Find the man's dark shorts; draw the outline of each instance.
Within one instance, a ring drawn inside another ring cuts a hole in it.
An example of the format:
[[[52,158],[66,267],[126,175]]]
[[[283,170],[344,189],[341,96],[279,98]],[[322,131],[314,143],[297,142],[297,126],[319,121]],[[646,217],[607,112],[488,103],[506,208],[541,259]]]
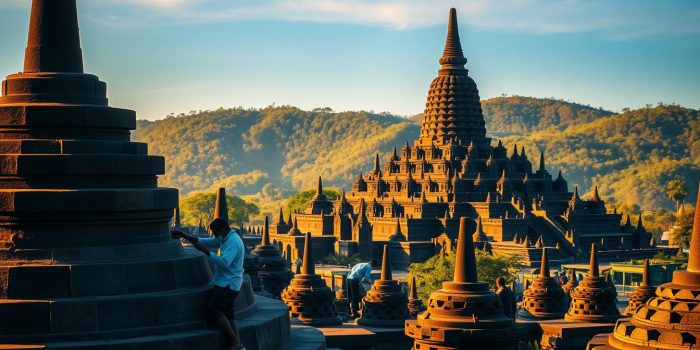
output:
[[[239,292],[226,287],[214,286],[210,294],[207,304],[207,312],[212,319],[216,319],[223,315],[230,320],[235,320],[234,306],[234,302]]]

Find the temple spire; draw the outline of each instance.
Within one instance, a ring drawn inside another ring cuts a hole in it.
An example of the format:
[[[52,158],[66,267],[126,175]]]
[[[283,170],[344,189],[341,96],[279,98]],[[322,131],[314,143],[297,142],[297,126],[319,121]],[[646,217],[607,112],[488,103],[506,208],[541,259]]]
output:
[[[545,170],[545,160],[544,151],[545,150],[541,151],[540,156],[539,170],[543,173]]]
[[[312,242],[311,233],[307,231],[305,238],[303,257],[301,273],[305,275],[315,275],[315,268],[313,254]]]
[[[386,244],[384,247],[383,254],[382,267],[380,280],[385,280],[383,281],[392,280],[392,272],[390,259],[388,247],[390,245]]]
[[[269,231],[269,221],[268,216],[265,216],[264,225],[263,229],[261,245],[266,246],[272,245],[270,244]]]
[[[30,25],[27,46],[25,52],[24,73],[52,72],[75,73],[83,73],[83,63],[79,32],[76,0],[33,0],[30,18]]]
[[[286,224],[283,216],[283,207],[280,207],[279,210],[277,225],[284,225]]]
[[[380,163],[379,158],[379,154],[378,152],[375,156],[374,168],[374,172],[377,174],[379,174],[380,170]]]
[[[598,186],[596,185],[594,188],[594,192],[592,200],[595,201],[601,201],[598,190]]]
[[[467,217],[461,217],[460,222],[455,265],[454,276],[454,282],[461,283],[478,283],[477,276],[475,253],[471,235],[467,231],[471,226]]]
[[[589,275],[593,277],[598,277],[599,275],[599,268],[597,255],[596,248],[596,244],[592,242],[591,249],[590,260],[589,271]]]
[[[550,273],[549,266],[547,248],[543,246],[542,250],[542,254],[540,272],[540,277],[546,278],[550,278]]]
[[[443,54],[439,61],[442,67],[439,72],[440,75],[447,75],[451,74],[462,73],[462,75],[466,75],[467,71],[464,66],[467,61],[463,53],[459,36],[458,24],[456,12],[456,8],[451,8],[449,16],[448,29],[445,47]]]
[[[219,188],[216,196],[214,214],[216,218],[220,218],[224,219],[228,221],[228,211],[226,197],[225,188],[221,187],[223,188]]]

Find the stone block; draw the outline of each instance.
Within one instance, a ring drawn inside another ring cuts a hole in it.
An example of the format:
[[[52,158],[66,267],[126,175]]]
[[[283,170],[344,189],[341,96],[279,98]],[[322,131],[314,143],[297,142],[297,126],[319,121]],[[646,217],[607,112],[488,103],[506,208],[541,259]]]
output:
[[[128,293],[126,268],[124,264],[93,264],[89,265],[74,265],[71,269],[71,290],[74,297],[93,296],[99,296],[119,294],[124,294]]]
[[[34,265],[32,266],[19,266],[10,268],[8,278],[8,298],[13,299],[43,299],[66,298],[70,297],[70,266],[64,265]]]
[[[97,322],[97,308],[95,300],[58,300],[50,303],[50,329],[51,333],[82,333],[95,332],[99,330]]]
[[[171,261],[149,261],[147,262],[131,263],[125,265],[126,273],[126,281],[129,293],[143,293],[161,291],[175,289],[175,273],[173,269],[173,265]]]
[[[49,316],[50,314],[48,301],[14,300],[0,300],[0,334],[13,334],[17,335],[34,334],[44,334],[49,332]]]

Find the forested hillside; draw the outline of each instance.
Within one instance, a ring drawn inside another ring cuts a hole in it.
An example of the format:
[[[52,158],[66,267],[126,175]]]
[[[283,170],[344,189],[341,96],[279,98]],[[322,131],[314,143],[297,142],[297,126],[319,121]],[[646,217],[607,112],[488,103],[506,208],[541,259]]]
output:
[[[223,186],[238,195],[254,194],[271,199],[285,198],[293,190],[313,188],[317,176],[322,175],[327,186],[349,187],[360,171],[365,172],[371,168],[374,152],[380,152],[384,160],[394,145],[400,146],[418,137],[419,127],[413,120],[390,115],[361,112],[335,113],[327,109],[304,111],[294,107],[285,106],[260,109],[224,109],[168,118],[153,122],[141,121],[133,136],[135,140],[150,143],[150,153],[166,156],[167,174],[160,179],[161,186],[179,187],[183,195],[193,191]],[[594,183],[601,187],[602,194],[609,199],[638,203],[644,207],[673,206],[663,193],[664,183],[677,175],[685,177],[691,184],[691,196],[695,195],[700,168],[700,111],[669,105],[663,105],[615,114],[602,110],[558,100],[517,97],[501,97],[482,101],[489,134],[501,137],[509,150],[514,142],[525,146],[530,158],[536,161],[540,149],[546,149],[548,168],[554,175],[561,168],[570,185],[579,184],[586,193]]]

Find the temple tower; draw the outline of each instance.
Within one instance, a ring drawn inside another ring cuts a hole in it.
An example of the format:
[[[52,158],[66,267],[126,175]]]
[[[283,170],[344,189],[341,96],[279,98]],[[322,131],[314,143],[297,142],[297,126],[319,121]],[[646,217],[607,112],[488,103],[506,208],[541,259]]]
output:
[[[624,349],[697,349],[700,345],[700,210],[696,209],[690,243],[689,258],[687,270],[681,270],[675,271],[671,282],[660,285],[656,290],[656,295],[640,307],[634,311],[632,318],[619,320],[612,334],[599,336],[589,343],[589,349],[603,350]],[[700,196],[698,196],[696,208],[700,208]]]
[[[580,322],[612,322],[621,317],[617,305],[617,293],[614,286],[609,285],[605,277],[600,276],[597,257],[596,245],[594,242],[591,247],[589,274],[581,281],[577,287],[570,291],[571,303],[566,315],[565,319],[569,321]]]
[[[283,290],[281,294],[281,299],[290,307],[290,317],[297,318],[301,323],[312,326],[328,326],[341,324],[342,322],[336,311],[334,303],[334,292],[327,286],[325,282],[315,271],[312,242],[311,234],[306,232],[302,266],[299,274],[295,274],[288,287]]]
[[[650,284],[649,265],[649,260],[645,259],[644,263],[644,267],[642,281],[641,283],[629,297],[629,302],[627,307],[625,311],[625,315],[632,316],[639,306],[646,304],[647,301],[653,297],[656,287]]]
[[[567,311],[566,296],[564,291],[554,278],[550,276],[547,248],[542,249],[542,258],[540,270],[540,275],[534,279],[533,283],[528,289],[523,292],[522,310],[518,311],[520,316],[531,318],[546,319],[562,318]]]
[[[254,256],[258,257],[260,266],[259,275],[262,281],[263,289],[275,298],[279,298],[281,292],[289,283],[293,275],[289,268],[285,259],[281,256],[279,251],[275,245],[271,244],[270,240],[269,225],[268,217],[266,215],[263,230],[261,243],[250,253]]]
[[[439,146],[452,142],[467,145],[474,140],[479,144],[483,143],[486,133],[485,125],[477,87],[473,79],[468,76],[468,71],[465,67],[467,60],[464,56],[460,42],[456,10],[451,7],[449,17],[448,30],[444,52],[439,62],[442,66],[438,72],[438,76],[433,80],[429,89],[420,137],[415,143],[425,146],[435,145]]]
[[[157,187],[157,176],[164,173],[164,158],[148,154],[147,144],[130,141],[130,131],[136,128],[135,111],[109,107],[106,84],[96,76],[84,73],[75,0],[32,0],[30,26],[23,72],[10,75],[3,81],[0,103],[0,224],[0,344],[46,344],[52,347],[79,349],[109,348],[113,349],[156,348],[166,343],[173,348],[187,348],[195,342],[199,350],[219,348],[217,332],[207,328],[200,306],[211,286],[212,278],[206,257],[192,253],[170,237],[169,228],[177,202],[177,189]]]
[[[357,321],[357,325],[394,328],[403,327],[405,320],[409,318],[407,306],[408,301],[406,293],[402,289],[398,282],[392,279],[392,274],[389,250],[390,246],[384,245],[381,275],[380,279],[374,281],[372,286],[363,299],[362,315]]]
[[[426,312],[418,315],[417,320],[406,321],[405,334],[414,339],[414,349],[431,349],[440,350],[463,349],[511,350],[517,341],[515,325],[512,319],[505,316],[500,298],[489,288],[488,284],[477,280],[476,259],[471,235],[475,228],[474,221],[462,216],[460,223],[453,281],[443,283],[443,288],[431,294]]]

